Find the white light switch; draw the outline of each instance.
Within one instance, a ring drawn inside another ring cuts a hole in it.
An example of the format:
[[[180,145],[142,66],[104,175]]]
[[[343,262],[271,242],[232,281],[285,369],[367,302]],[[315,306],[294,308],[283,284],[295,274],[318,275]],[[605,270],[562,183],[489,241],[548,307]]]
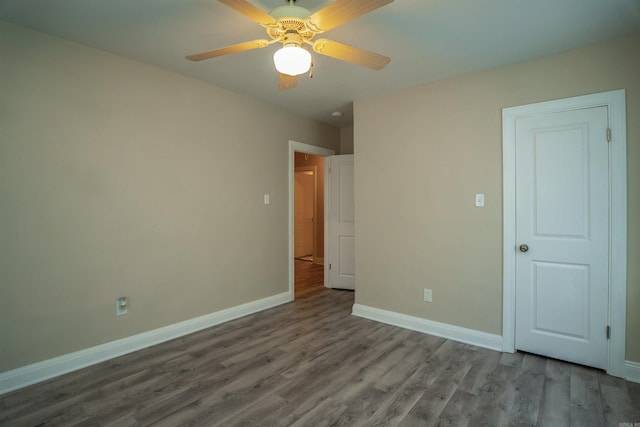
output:
[[[268,194],[264,194],[264,204],[267,205],[270,203],[270,195]]]
[[[478,207],[484,207],[485,200],[484,195],[485,194],[476,194],[475,197],[475,206]]]

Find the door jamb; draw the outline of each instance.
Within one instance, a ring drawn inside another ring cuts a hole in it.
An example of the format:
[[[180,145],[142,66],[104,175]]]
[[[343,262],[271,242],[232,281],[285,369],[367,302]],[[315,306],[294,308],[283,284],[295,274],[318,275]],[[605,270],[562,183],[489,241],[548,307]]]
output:
[[[502,351],[515,353],[515,289],[516,257],[515,166],[515,127],[517,118],[540,114],[604,106],[608,107],[609,127],[613,133],[609,148],[610,231],[609,250],[609,303],[608,312],[611,335],[608,349],[607,374],[626,378],[625,367],[627,260],[627,190],[626,151],[626,122],[625,89],[507,108],[502,109],[503,135],[503,310],[503,328]]]
[[[289,296],[291,301],[295,299],[294,284],[295,279],[294,268],[294,195],[295,152],[299,152],[326,157],[336,154],[334,150],[295,141],[289,139],[289,147],[288,178],[289,220],[289,230],[288,234],[289,246],[288,266],[289,274]],[[324,256],[325,260],[325,275],[324,273],[325,287],[327,282],[327,252],[328,242],[327,205],[326,189],[328,188],[328,174],[325,173],[324,181],[325,195],[325,202],[324,206],[325,212],[325,221],[324,234],[325,252]]]

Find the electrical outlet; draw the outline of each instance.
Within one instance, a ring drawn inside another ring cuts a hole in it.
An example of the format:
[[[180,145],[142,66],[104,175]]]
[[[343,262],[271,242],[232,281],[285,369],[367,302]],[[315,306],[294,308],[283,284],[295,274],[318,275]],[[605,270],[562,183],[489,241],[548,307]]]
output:
[[[116,304],[116,315],[119,316],[126,314],[127,314],[128,310],[128,301],[127,297],[121,297],[117,299]]]
[[[424,289],[424,293],[423,298],[425,302],[432,302],[432,290],[428,289]]]

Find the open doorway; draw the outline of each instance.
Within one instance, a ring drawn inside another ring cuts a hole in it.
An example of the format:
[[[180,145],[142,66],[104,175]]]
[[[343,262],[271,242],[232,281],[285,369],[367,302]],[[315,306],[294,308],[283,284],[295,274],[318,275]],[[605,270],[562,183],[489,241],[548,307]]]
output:
[[[323,186],[318,187],[318,177],[317,166],[299,166],[299,159],[304,153],[296,153],[296,166],[294,176],[294,255],[295,259],[317,263],[321,263],[317,254],[324,253],[318,242],[317,236],[323,234],[322,213],[318,211],[318,206],[322,206]],[[317,156],[305,155],[306,159],[315,161]]]
[[[289,181],[289,196],[290,200],[289,229],[289,289],[292,299],[302,297],[320,289],[326,286],[326,270],[324,261],[326,252],[325,246],[327,235],[325,216],[327,205],[325,198],[325,157],[335,154],[333,150],[296,142],[290,140]]]
[[[295,152],[294,191],[294,282],[295,298],[298,298],[324,287],[324,161],[324,157],[307,153]]]

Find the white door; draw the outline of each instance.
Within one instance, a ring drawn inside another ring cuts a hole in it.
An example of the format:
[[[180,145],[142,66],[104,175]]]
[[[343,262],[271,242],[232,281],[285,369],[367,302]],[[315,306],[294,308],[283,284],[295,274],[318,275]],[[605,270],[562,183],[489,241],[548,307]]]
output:
[[[600,368],[607,367],[607,328],[609,288],[609,169],[607,133],[608,121],[607,106],[518,118],[516,122],[516,225],[517,250],[516,269],[516,348],[538,354]]]
[[[296,171],[294,175],[294,255],[296,258],[304,256],[313,255],[314,244],[315,204],[316,193],[315,189],[316,185],[316,178],[313,171]]]
[[[354,228],[354,168],[353,155],[338,155],[326,157],[329,173],[328,239],[329,243],[328,253],[329,261],[328,288],[355,289],[355,251]]]

